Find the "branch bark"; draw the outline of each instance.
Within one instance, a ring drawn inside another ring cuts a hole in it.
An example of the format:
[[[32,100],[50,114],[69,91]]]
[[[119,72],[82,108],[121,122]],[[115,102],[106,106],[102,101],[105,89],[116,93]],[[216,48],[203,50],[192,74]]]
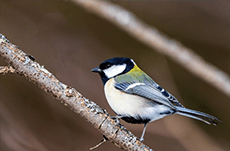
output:
[[[14,68],[10,65],[8,66],[4,66],[0,67],[0,74],[2,75],[11,74],[15,73],[15,72]]]
[[[215,87],[228,96],[230,96],[230,78],[227,74],[211,64],[206,61],[192,50],[183,45],[179,42],[158,31],[155,27],[146,24],[145,22],[138,18],[132,13],[122,7],[106,1],[94,1],[74,0],[73,2],[84,8],[88,11],[99,16],[100,17],[105,19],[122,29],[129,34],[138,40],[144,43],[155,50],[167,56],[172,59],[178,63],[190,72],[202,79],[211,85]]]
[[[117,146],[125,150],[153,150],[141,142],[132,133],[128,131],[122,126],[116,126],[116,122],[110,118],[109,114],[104,110],[100,108],[97,104],[90,100],[84,97],[75,89],[71,87],[66,85],[58,80],[55,76],[42,66],[39,63],[35,62],[34,58],[28,55],[21,50],[15,45],[10,42],[0,33],[0,56],[8,63],[9,63],[11,68],[14,68],[12,73],[16,73],[25,76],[29,80],[56,99],[61,101],[64,105],[69,107],[70,109],[86,119],[90,123],[104,135]]]

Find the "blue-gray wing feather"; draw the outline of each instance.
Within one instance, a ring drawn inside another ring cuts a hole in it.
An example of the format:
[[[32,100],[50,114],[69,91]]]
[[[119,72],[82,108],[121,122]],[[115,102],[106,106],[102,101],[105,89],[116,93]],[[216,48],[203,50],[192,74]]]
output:
[[[126,75],[122,75],[118,77],[115,77],[115,88],[116,88],[127,93],[132,94],[138,95],[149,99],[165,105],[173,107],[173,105],[183,107],[176,98],[169,93],[161,87],[147,75],[145,73],[140,80],[139,78],[138,80],[137,76],[131,77]],[[130,88],[128,87],[134,84],[137,84],[137,85],[133,87]],[[139,86],[137,83],[141,84]]]
[[[120,83],[116,82],[114,87],[122,91],[130,94],[134,94],[148,99],[156,102],[160,104],[162,104],[168,106],[172,108],[174,108],[173,104],[156,88],[155,87],[151,87],[147,85],[141,83],[140,85],[137,85],[131,88],[127,88],[131,85],[136,83],[132,82],[122,82]]]

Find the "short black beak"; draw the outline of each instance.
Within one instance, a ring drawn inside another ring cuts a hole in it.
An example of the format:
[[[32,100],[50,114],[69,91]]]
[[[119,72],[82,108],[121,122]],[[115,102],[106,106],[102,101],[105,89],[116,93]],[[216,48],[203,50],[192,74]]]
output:
[[[94,72],[99,73],[103,71],[98,67],[95,68],[90,71]]]

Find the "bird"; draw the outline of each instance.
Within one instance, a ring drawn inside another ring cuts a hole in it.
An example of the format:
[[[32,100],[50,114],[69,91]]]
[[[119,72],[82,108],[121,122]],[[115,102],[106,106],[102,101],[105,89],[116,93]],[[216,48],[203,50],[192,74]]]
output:
[[[108,103],[112,109],[117,115],[112,118],[117,121],[118,125],[120,118],[128,123],[139,124],[144,124],[144,128],[141,136],[139,140],[144,142],[144,135],[146,130],[147,124],[151,122],[162,118],[170,115],[177,114],[199,120],[206,123],[210,125],[215,125],[221,121],[215,117],[208,114],[190,109],[185,108],[177,99],[158,84],[156,82],[137,66],[133,59],[122,57],[114,57],[103,62],[97,67],[91,70],[92,72],[99,73],[104,86],[104,92]]]

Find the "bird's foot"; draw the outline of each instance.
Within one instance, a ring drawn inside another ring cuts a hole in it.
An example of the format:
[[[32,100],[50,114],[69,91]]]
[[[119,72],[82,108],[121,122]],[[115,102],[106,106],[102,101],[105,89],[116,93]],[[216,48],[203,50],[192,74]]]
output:
[[[144,141],[144,138],[142,138],[138,139],[142,142]]]
[[[122,116],[117,115],[117,116],[110,117],[114,120],[115,120],[116,124],[116,126],[119,126],[120,124],[120,118],[124,117]]]
[[[120,123],[120,121],[118,117],[116,116],[110,118],[114,120],[115,120],[116,124],[117,127]]]

